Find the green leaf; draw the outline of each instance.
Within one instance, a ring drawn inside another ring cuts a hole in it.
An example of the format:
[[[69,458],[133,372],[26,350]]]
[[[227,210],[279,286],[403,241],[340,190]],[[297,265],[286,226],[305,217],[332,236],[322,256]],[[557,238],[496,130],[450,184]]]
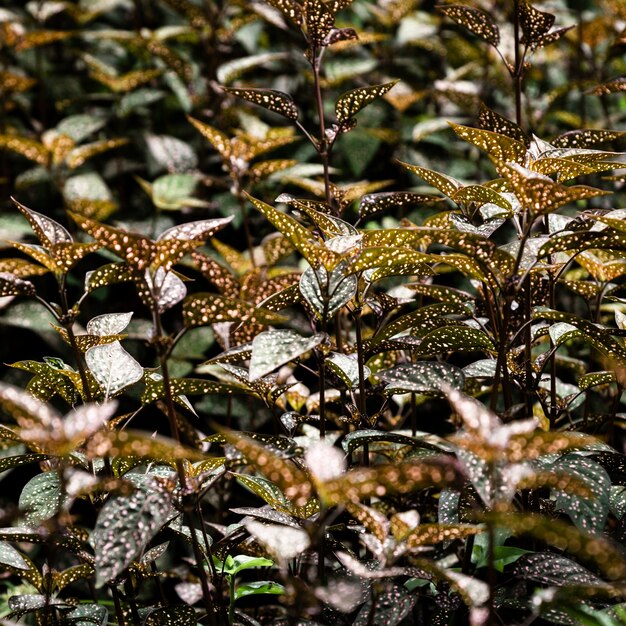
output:
[[[379,212],[393,210],[398,214],[408,214],[411,210],[424,203],[431,203],[441,201],[437,196],[431,196],[407,192],[382,192],[363,195],[359,204],[358,215],[361,220]]]
[[[174,514],[170,495],[162,489],[154,479],[148,476],[143,476],[143,484],[138,486],[130,495],[109,497],[100,512],[90,539],[95,551],[96,579],[96,586],[99,587],[116,578],[134,561],[138,559],[145,547]]]
[[[444,326],[446,327],[437,328],[426,335],[422,340],[417,349],[419,355],[430,355],[451,352],[484,351],[491,352],[495,351],[495,347],[492,341],[483,331],[465,326]]]
[[[512,211],[512,205],[503,195],[490,188],[480,185],[467,185],[454,193],[450,198],[455,202],[466,205],[473,203],[478,207],[488,203],[498,206],[504,209],[508,212]]]
[[[386,394],[395,394],[412,392],[426,395],[439,396],[444,395],[440,384],[444,383],[455,389],[463,390],[465,382],[465,375],[461,369],[452,364],[426,361],[415,363],[402,363],[390,369],[378,372],[377,376],[387,384],[384,390]]]
[[[578,386],[583,392],[591,388],[591,387],[616,383],[615,373],[611,371],[604,371],[600,372],[594,372],[586,374],[579,378],[578,382]]]
[[[335,352],[331,352],[325,359],[325,365],[337,375],[347,387],[353,389],[358,387],[359,383],[359,373],[357,356],[354,354],[347,355]],[[371,373],[368,367],[364,365],[364,378],[368,379]]]
[[[464,185],[461,182],[454,178],[448,175],[426,168],[420,166],[414,165],[399,161],[399,164],[415,174],[440,191],[448,197],[453,197],[451,196]]]
[[[609,508],[611,480],[605,469],[593,460],[579,454],[572,453],[561,458],[550,466],[550,469],[556,472],[563,472],[578,479],[588,486],[594,497],[587,498],[557,490],[555,506],[557,510],[565,512],[580,530],[596,533],[602,533],[606,520]]]
[[[37,527],[43,522],[51,518],[59,512],[68,498],[61,490],[61,481],[58,471],[48,471],[35,476],[24,486],[19,499],[19,507],[22,512],[22,518],[28,526]]]
[[[398,448],[409,446],[412,448],[423,448],[438,453],[449,451],[449,446],[443,442],[440,445],[433,440],[426,440],[427,435],[423,436],[410,437],[401,433],[372,430],[357,430],[346,435],[342,443],[343,448],[348,455],[367,443],[374,449],[378,443],[383,444],[385,449],[390,447],[385,444],[393,444],[393,446]]]
[[[298,110],[291,96],[283,92],[271,89],[247,89],[223,88],[226,92],[258,105],[270,111],[277,113],[290,120],[294,121],[298,119]]]
[[[170,388],[173,396],[190,395],[223,394],[227,395],[244,392],[244,388],[235,385],[208,380],[191,378],[174,378],[170,380]],[[146,387],[141,397],[142,402],[146,404],[165,397],[166,393],[162,379],[155,380],[151,378],[146,378]]]
[[[603,580],[589,570],[578,563],[564,556],[548,552],[542,552],[525,555],[519,559],[514,570],[514,574],[525,579],[548,585],[562,587],[560,586],[580,585],[601,586],[605,584]]]
[[[275,564],[270,559],[259,557],[243,555],[237,555],[232,558],[231,565],[228,569],[224,569],[224,572],[231,575],[235,575],[241,571],[252,568],[267,567],[273,566]]]
[[[358,280],[354,274],[346,275],[344,267],[340,264],[329,272],[323,267],[309,267],[303,272],[299,284],[299,290],[301,294],[314,311],[319,319],[328,320],[355,296]]]
[[[26,558],[15,548],[10,544],[4,541],[0,543],[0,564],[12,567],[12,568],[20,570],[30,570],[33,566],[32,562]]]
[[[144,371],[142,367],[121,345],[118,340],[108,344],[92,347],[85,353],[85,361],[90,371],[100,386],[106,398],[113,397],[119,393],[126,387],[138,381],[143,377]]]
[[[89,293],[94,290],[101,287],[122,282],[130,282],[133,278],[128,266],[124,263],[112,263],[101,266],[96,270],[90,271],[85,274],[85,290]]]
[[[108,612],[106,607],[98,604],[81,604],[67,614],[67,618],[72,620],[72,623],[76,626],[106,626],[108,619]]]
[[[163,210],[179,210],[187,206],[197,205],[198,201],[192,198],[194,192],[198,181],[197,176],[192,174],[169,174],[156,179],[152,185],[151,190],[152,192],[151,197],[156,207]]]
[[[478,9],[462,5],[437,6],[442,13],[443,13],[478,37],[495,47],[497,47],[500,41],[500,33],[497,25],[490,15]]]
[[[250,361],[249,380],[253,381],[266,375],[281,366],[297,358],[316,347],[325,340],[325,334],[319,333],[310,337],[303,337],[293,330],[271,330],[257,334],[252,343],[252,352]]]
[[[286,593],[286,590],[284,586],[273,581],[256,581],[250,583],[238,585],[235,591],[235,600],[248,596],[265,594],[280,595]]]
[[[386,83],[362,88],[357,88],[349,91],[342,95],[337,101],[335,107],[335,111],[337,119],[341,124],[346,123],[352,118],[361,110],[377,98],[385,94],[396,85],[398,80]]]

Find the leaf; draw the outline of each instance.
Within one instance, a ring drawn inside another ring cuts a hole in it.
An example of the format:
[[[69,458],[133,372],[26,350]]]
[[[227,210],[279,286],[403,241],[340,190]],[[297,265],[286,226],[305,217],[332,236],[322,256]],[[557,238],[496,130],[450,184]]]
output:
[[[596,462],[576,453],[566,455],[550,465],[550,469],[556,472],[563,472],[578,479],[588,486],[594,497],[584,498],[578,495],[556,490],[556,498],[555,507],[569,515],[573,523],[581,530],[596,533],[602,533],[608,513],[611,482],[610,478],[605,469]]]
[[[492,159],[498,163],[505,163],[510,162],[524,164],[526,156],[526,146],[522,142],[502,134],[486,130],[477,129],[449,122],[450,126],[459,137],[485,151]]]
[[[408,192],[383,192],[363,195],[359,204],[358,215],[361,220],[366,218],[376,213],[389,210],[393,210],[400,214],[406,214],[420,204],[438,202],[440,198],[433,196],[424,195]]]
[[[402,586],[396,585],[388,585],[382,593],[378,593],[374,605],[371,599],[362,606],[352,626],[367,626],[370,624],[384,624],[387,626],[396,626],[402,622],[410,613],[418,598],[406,591]]]
[[[252,343],[252,352],[250,361],[249,380],[253,381],[266,375],[281,366],[301,356],[319,345],[325,340],[325,334],[319,333],[310,337],[303,337],[293,330],[271,330],[257,334]]]
[[[30,209],[13,199],[16,206],[29,222],[41,244],[49,251],[55,244],[64,243],[72,243],[73,241],[69,232],[56,221],[42,214]]]
[[[437,396],[443,395],[441,384],[443,382],[453,388],[462,390],[465,383],[465,375],[461,369],[448,363],[422,361],[417,363],[402,363],[390,369],[378,372],[377,376],[387,384],[384,390],[386,394],[415,393]]]
[[[546,35],[553,25],[555,20],[555,16],[549,13],[540,11],[534,7],[526,0],[521,0],[519,4],[519,14],[520,24],[523,34],[522,42],[535,46],[538,44],[542,36]]]
[[[304,21],[306,25],[307,38],[312,46],[319,47],[325,46],[326,38],[334,27],[335,17],[329,6],[322,0],[307,0],[304,4]]]
[[[507,136],[520,142],[526,145],[529,145],[529,138],[518,125],[492,110],[482,103],[480,104],[480,113],[478,119],[479,124],[483,129]]]
[[[142,366],[122,347],[118,340],[111,343],[91,348],[85,353],[85,360],[90,371],[102,389],[106,398],[115,396],[126,387],[141,379],[144,373]]]
[[[90,271],[85,274],[85,290],[89,293],[98,288],[122,282],[130,282],[133,278],[128,266],[124,263],[111,263],[101,266],[96,270]]]
[[[343,266],[339,265],[329,272],[323,267],[309,267],[303,272],[299,284],[299,291],[306,301],[312,308],[319,319],[328,320],[352,299],[356,293],[358,280],[354,274],[346,275]]]
[[[372,86],[353,89],[342,95],[336,102],[335,109],[337,119],[342,125],[350,121],[357,113],[377,98],[385,94],[396,85],[398,80]]]
[[[170,605],[165,607],[161,607],[150,611],[144,622],[145,626],[196,626],[198,622],[195,610],[191,606],[185,605]]]
[[[35,286],[29,281],[21,279],[10,273],[6,272],[0,272],[0,297],[15,296],[21,295],[26,296],[36,296],[36,291]]]
[[[423,461],[415,463],[409,462],[350,470],[340,477],[330,480],[319,486],[319,496],[326,506],[332,506],[346,502],[355,502],[372,497],[381,497],[388,494],[409,493],[425,487],[438,486],[454,483],[458,478],[456,470],[444,461],[440,463]]]
[[[36,527],[57,514],[68,499],[67,495],[62,492],[61,480],[58,471],[48,471],[35,476],[25,485],[20,495],[19,505],[24,523],[29,526]]]
[[[418,347],[417,353],[422,356],[456,351],[463,352],[483,351],[490,352],[495,351],[495,347],[491,340],[483,331],[465,326],[446,326],[436,329],[425,335]]]
[[[191,395],[224,394],[229,395],[233,393],[242,393],[244,389],[235,385],[208,380],[191,378],[174,378],[169,380],[171,392],[174,396]],[[155,380],[147,377],[146,382],[146,387],[141,397],[142,402],[146,404],[165,397],[166,393],[162,379]]]
[[[579,378],[578,382],[578,386],[583,392],[591,388],[591,387],[616,383],[615,373],[611,371],[605,371],[601,372],[594,372],[586,374]]]
[[[450,197],[459,189],[463,186],[461,182],[450,176],[427,168],[398,161],[398,163],[424,180],[431,185],[439,190],[448,197]]]
[[[490,15],[478,9],[462,5],[448,5],[437,7],[440,11],[471,32],[491,45],[497,47],[500,41],[500,35],[498,27]]]
[[[227,88],[223,88],[226,92],[258,105],[270,111],[277,113],[290,120],[294,121],[298,119],[298,110],[291,96],[283,92],[271,89],[253,89],[249,88],[245,89]]]
[[[451,541],[484,532],[484,527],[458,524],[421,524],[407,534],[402,540],[411,548],[417,548],[426,545],[435,545],[444,541]]]
[[[248,596],[265,594],[280,595],[286,593],[286,590],[284,586],[273,581],[255,581],[249,583],[238,585],[235,591],[235,600]]]
[[[480,185],[467,185],[454,193],[450,198],[455,202],[460,203],[466,206],[471,203],[475,204],[478,208],[488,203],[493,204],[504,209],[508,212],[512,212],[512,205],[503,195],[487,187]]]
[[[174,515],[170,495],[162,489],[154,479],[148,476],[143,476],[143,485],[139,485],[130,495],[109,497],[100,512],[90,539],[95,551],[96,586],[99,587],[119,576],[133,561],[138,560],[143,550],[161,528]]]
[[[253,305],[245,301],[209,293],[198,293],[186,298],[183,305],[183,319],[186,326],[191,327],[224,322],[245,322],[265,324],[279,323],[286,320],[283,316],[262,307]]]
[[[547,552],[536,553],[523,555],[517,562],[513,572],[519,577],[552,586],[572,586],[576,585],[593,586],[601,586],[605,584],[603,580],[578,563],[564,556]]]
[[[325,365],[337,375],[347,387],[353,389],[358,387],[359,383],[359,377],[358,360],[355,354],[346,355],[338,352],[331,352],[325,359]],[[371,373],[368,367],[364,365],[364,378],[368,379]]]
[[[9,543],[2,541],[0,544],[0,564],[19,570],[29,571],[33,566],[32,562],[23,555]]]
[[[94,317],[87,324],[86,329],[88,333],[100,336],[113,335],[120,334],[129,324],[133,314],[131,311],[127,313],[121,313],[105,314]]]
[[[261,445],[249,438],[233,432],[226,431],[222,434],[236,449],[244,455],[247,461],[251,464],[261,473],[278,486],[288,500],[292,501],[296,507],[305,506],[312,493],[312,485],[307,475],[294,463],[283,459],[268,450],[266,446]]]
[[[50,154],[47,148],[39,142],[23,136],[0,134],[0,148],[5,148],[17,153],[34,162],[44,167],[48,166],[50,159]]]
[[[0,473],[29,463],[40,462],[49,458],[47,454],[24,454],[20,455],[0,457]]]
[[[326,247],[317,243],[310,232],[292,217],[267,204],[248,195],[246,196],[254,205],[294,246],[312,266],[317,266],[322,265],[327,269],[334,267],[339,259],[338,255]]]
[[[346,435],[342,443],[342,446],[347,454],[351,454],[360,447],[368,444],[371,449],[378,449],[382,450],[392,447],[387,444],[392,444],[395,449],[408,446],[412,448],[422,448],[427,450],[431,450],[435,453],[441,453],[449,450],[449,446],[443,443],[439,444],[434,441],[426,439],[427,435],[421,435],[417,437],[411,437],[395,432],[388,432],[373,430],[357,430]],[[375,444],[383,444],[379,447]]]
[[[305,530],[282,525],[268,524],[252,520],[244,522],[245,527],[251,535],[273,555],[279,560],[284,561],[294,558],[304,552],[310,546],[310,540],[309,536]]]
[[[552,140],[552,145],[561,148],[590,148],[600,144],[614,141],[624,136],[625,132],[621,131],[598,129],[576,129],[565,133]]]
[[[197,176],[192,174],[180,174],[170,174],[157,178],[151,186],[151,197],[156,207],[163,210],[179,210],[188,206],[198,205],[198,201],[192,198],[194,192],[198,182]]]
[[[77,626],[106,626],[108,619],[108,612],[106,607],[98,604],[80,604],[67,614],[68,618],[74,620],[71,622]]]

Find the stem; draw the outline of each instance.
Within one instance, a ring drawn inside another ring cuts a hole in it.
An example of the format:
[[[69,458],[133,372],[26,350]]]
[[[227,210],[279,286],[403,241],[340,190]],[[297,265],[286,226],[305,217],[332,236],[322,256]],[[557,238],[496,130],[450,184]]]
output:
[[[520,46],[520,28],[519,15],[520,5],[519,0],[514,0],[513,15],[514,41],[514,72],[513,77],[514,85],[516,122],[519,127],[522,127],[522,88],[523,66],[524,61]]]
[[[229,579],[229,591],[230,591],[229,595],[230,599],[229,606],[228,618],[229,626],[233,626],[234,622],[235,598],[235,576],[230,574]]]

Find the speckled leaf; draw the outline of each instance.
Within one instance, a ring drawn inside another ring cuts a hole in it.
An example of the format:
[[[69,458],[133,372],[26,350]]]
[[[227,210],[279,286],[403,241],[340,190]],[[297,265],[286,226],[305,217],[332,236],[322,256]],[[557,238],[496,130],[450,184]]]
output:
[[[12,296],[16,295],[33,296],[36,294],[35,286],[29,281],[19,278],[12,274],[7,272],[0,272],[0,297]]]
[[[270,373],[277,368],[297,358],[316,347],[325,340],[325,334],[319,333],[310,337],[304,337],[294,331],[288,330],[271,330],[257,334],[252,343],[252,353],[250,361],[249,380],[253,381]]]
[[[611,371],[605,371],[601,372],[594,372],[586,374],[578,379],[578,387],[583,391],[590,389],[591,387],[610,384],[614,384],[616,382],[615,373]]]
[[[361,110],[377,98],[382,96],[395,86],[398,81],[392,81],[387,83],[354,89],[347,92],[338,99],[335,106],[335,111],[337,119],[340,123],[346,123]]]
[[[243,522],[248,532],[276,558],[282,561],[294,558],[304,552],[309,547],[311,539],[305,530],[282,525],[268,524],[253,520]]]
[[[91,319],[87,324],[86,329],[88,333],[100,336],[112,335],[121,333],[129,324],[133,314],[131,311],[126,313],[115,313],[99,315]]]
[[[523,42],[531,45],[536,45],[544,35],[546,35],[553,25],[555,20],[555,16],[549,13],[540,11],[533,6],[526,0],[521,0],[519,4],[519,14],[520,24],[523,34]]]
[[[484,130],[488,130],[496,133],[510,137],[526,145],[529,143],[529,138],[518,125],[484,105],[482,102],[480,108],[480,113],[478,119],[479,124]]]
[[[106,607],[98,604],[81,604],[67,614],[67,618],[72,620],[72,623],[76,626],[106,626],[108,619],[108,612]]]
[[[145,626],[196,626],[198,622],[195,610],[191,606],[185,605],[171,606],[158,608],[150,611],[144,623]]]
[[[450,198],[455,202],[465,205],[472,203],[479,207],[488,203],[494,204],[504,209],[508,212],[512,211],[512,205],[503,195],[490,188],[480,185],[467,185],[454,193]]]
[[[605,584],[603,580],[578,563],[564,556],[548,552],[541,552],[532,554],[525,554],[517,561],[513,571],[516,576],[548,585],[560,587],[566,585],[582,585],[601,586]]]
[[[402,363],[390,369],[378,372],[377,376],[387,384],[384,390],[386,394],[415,393],[437,396],[444,395],[440,384],[444,382],[455,389],[463,389],[465,382],[465,375],[461,369],[452,364],[426,361],[415,363]]]
[[[58,243],[72,243],[73,241],[69,232],[56,221],[42,214],[30,209],[13,199],[17,207],[29,222],[41,244],[47,249]]]
[[[271,89],[247,89],[225,88],[224,90],[229,93],[260,106],[268,110],[279,114],[291,120],[298,120],[298,110],[291,96],[283,92]]]
[[[297,25],[301,24],[303,19],[302,10],[299,3],[292,0],[267,0],[268,4],[282,12],[284,14],[293,22]]]
[[[71,150],[65,159],[67,164],[71,169],[75,169],[81,166],[87,161],[97,155],[102,153],[122,146],[127,144],[129,140],[125,138],[115,138],[102,140],[79,146]]]
[[[389,210],[395,211],[399,214],[407,214],[418,205],[426,203],[431,203],[440,201],[439,197],[406,192],[382,192],[380,193],[366,194],[361,199],[358,210],[359,218],[364,219],[376,213]]]
[[[624,136],[625,131],[608,130],[600,129],[577,129],[565,133],[552,140],[552,146],[563,148],[591,148],[604,143],[614,141]]]
[[[24,523],[35,528],[59,512],[68,497],[61,492],[61,480],[57,471],[50,471],[36,475],[24,486],[19,499],[19,505]]]
[[[29,570],[33,567],[32,562],[30,562],[15,548],[9,543],[2,541],[0,544],[0,565],[10,566],[12,568],[20,570]]]
[[[345,507],[352,517],[359,522],[382,543],[387,539],[390,531],[390,526],[389,521],[386,516],[377,510],[357,502],[347,502]]]
[[[96,586],[99,587],[121,574],[133,561],[138,559],[145,547],[172,515],[173,511],[170,495],[162,489],[154,479],[146,479],[145,484],[135,489],[130,495],[109,497],[100,512],[90,539],[95,551],[96,577]]]
[[[34,162],[44,167],[48,166],[50,158],[50,154],[47,148],[41,143],[23,136],[13,135],[3,135],[0,135],[0,148],[5,148],[17,153]]]
[[[342,476],[326,482],[319,487],[319,494],[321,499],[328,507],[345,502],[355,502],[372,497],[381,497],[388,494],[405,493],[410,493],[419,489],[432,486],[443,486],[454,482],[458,479],[457,472],[451,465],[447,465],[443,460],[441,463],[424,461],[416,463],[409,462],[354,469],[347,472]]]
[[[243,474],[234,474],[237,480],[258,496],[275,510],[284,514],[293,514],[293,506],[276,485],[262,476],[254,476]]]
[[[626,348],[612,336],[609,330],[600,328],[591,322],[575,315],[542,307],[536,307],[532,314],[534,319],[542,319],[551,320],[557,322],[565,322],[575,327],[584,334],[589,342],[598,350],[610,358],[618,360],[622,363],[626,363]]]
[[[348,388],[354,388],[358,387],[359,381],[359,375],[357,358],[355,354],[348,355],[335,352],[331,352],[329,356],[325,359],[325,365],[336,374]],[[364,365],[364,376],[367,380],[371,373],[368,367]]]
[[[304,506],[312,494],[312,485],[307,475],[294,463],[284,459],[269,451],[267,447],[256,442],[249,438],[233,432],[225,432],[224,435],[229,442],[244,455],[247,461],[258,471],[271,481],[276,484],[288,499],[293,502],[295,506]]]
[[[146,298],[146,304],[153,306],[153,300],[156,301],[156,306],[161,314],[183,300],[187,293],[187,289],[185,284],[181,278],[173,271],[167,271],[162,267],[158,267],[156,272],[145,271],[145,281],[149,287],[151,295]],[[140,290],[140,296],[142,295]]]
[[[387,275],[394,275],[394,269],[395,267],[401,276],[405,273],[402,270],[403,266],[410,266],[410,274],[421,275],[428,275],[433,272],[425,263],[431,260],[431,256],[405,248],[381,247],[370,247],[361,251],[355,259],[348,263],[348,267],[345,273],[352,273],[356,274],[368,269],[378,268]]]
[[[418,327],[420,331],[425,333],[439,326],[444,316],[451,315],[458,315],[465,316],[470,315],[470,311],[468,307],[462,303],[450,302],[451,303],[444,302],[431,305],[428,305],[399,317],[384,326],[374,337],[371,342],[372,347],[384,340],[390,338],[411,328]]]
[[[78,580],[91,577],[94,572],[94,567],[88,563],[83,563],[68,568],[60,572],[53,572],[53,579],[56,586],[59,591]]]
[[[241,393],[243,388],[238,386],[209,380],[189,378],[175,378],[170,380],[170,387],[174,395],[191,395],[224,394]],[[141,397],[143,403],[153,402],[166,396],[162,380],[155,380],[148,378],[146,380],[146,387]]]
[[[121,257],[132,267],[140,271],[146,268],[152,262],[155,252],[154,245],[148,238],[105,225],[75,213],[69,213],[76,223],[84,230],[105,247]]]
[[[526,147],[523,143],[505,135],[486,130],[478,129],[460,125],[450,122],[450,126],[459,137],[485,151],[491,158],[497,162],[502,163],[512,162],[522,164],[525,162],[526,154]]]
[[[371,599],[362,606],[353,623],[352,626],[368,626],[371,624],[383,624],[386,626],[396,626],[402,622],[411,612],[417,600],[417,596],[409,593],[402,586],[396,585],[389,585],[382,593],[378,593],[373,607]]]
[[[355,295],[358,281],[355,275],[346,276],[343,267],[339,266],[328,273],[322,266],[316,269],[309,267],[302,274],[299,285],[300,293],[315,312],[319,319],[327,319],[331,317],[352,299]]]
[[[110,263],[102,266],[96,270],[85,273],[85,291],[90,292],[101,287],[122,282],[127,282],[132,280],[132,275],[128,267],[125,263]]]
[[[320,264],[327,268],[334,267],[339,259],[338,255],[326,247],[316,243],[311,233],[303,226],[292,217],[265,203],[250,196],[247,197],[262,214],[284,235],[285,235],[294,246],[312,266],[316,266]]]
[[[483,331],[465,326],[445,326],[432,331],[425,336],[419,346],[418,351],[420,355],[429,355],[450,352],[486,351],[490,352],[495,350],[494,345],[489,337]]]
[[[48,269],[39,265],[34,264],[24,259],[18,258],[4,258],[0,260],[0,273],[7,273],[19,278],[30,276],[42,275],[47,273]]]
[[[493,46],[497,47],[500,41],[500,33],[497,25],[490,15],[478,9],[462,5],[448,5],[438,7],[440,11],[459,24],[463,26],[472,33]]]
[[[3,472],[9,469],[31,463],[40,462],[49,458],[48,455],[42,454],[22,454],[24,455],[8,456],[0,458],[0,472]]]
[[[143,378],[143,368],[121,345],[118,340],[111,343],[91,348],[85,353],[85,360],[90,371],[101,387],[106,397],[113,397],[125,388]]]
[[[284,586],[273,581],[255,581],[248,583],[238,585],[235,592],[235,598],[236,600],[247,596],[268,594],[273,595],[283,595],[286,591]]]
[[[421,524],[407,535],[404,540],[410,548],[415,548],[427,545],[435,545],[444,541],[451,541],[484,532],[484,527],[456,524]]]
[[[191,117],[187,117],[188,121],[210,142],[213,147],[225,161],[230,158],[232,151],[230,141],[227,135],[207,124]]]
[[[158,209],[167,210],[179,210],[188,206],[193,206],[199,203],[192,197],[198,182],[198,176],[191,174],[180,174],[167,174],[156,179],[151,186],[151,197],[154,204]]]
[[[239,289],[239,284],[237,279],[229,269],[211,257],[196,251],[192,251],[191,256],[195,264],[206,279],[213,284],[223,294],[237,295]]]
[[[597,463],[579,454],[572,453],[563,457],[551,465],[550,469],[559,472],[565,472],[580,480],[590,488],[593,498],[586,498],[554,489],[556,495],[555,509],[565,512],[580,530],[595,533],[601,533],[604,529],[609,507],[611,481],[605,469]]]
[[[224,322],[235,322],[252,321],[263,324],[279,323],[286,320],[283,316],[259,306],[255,306],[245,301],[209,293],[198,293],[186,298],[183,307],[183,318],[186,326],[191,327]]]
[[[421,435],[417,437],[411,437],[395,432],[387,432],[375,430],[357,430],[346,435],[342,443],[342,446],[347,454],[350,454],[365,444],[369,444],[372,449],[379,443],[388,448],[390,443],[396,448],[409,446],[413,448],[422,448],[430,450],[434,453],[441,453],[449,450],[451,448],[442,441],[441,445],[435,441],[426,439]]]
[[[330,9],[330,5],[328,5],[322,0],[306,0],[304,3],[304,20],[306,24],[307,36],[311,45],[318,47],[324,46],[326,38],[334,26],[334,15]]]
[[[603,574],[610,580],[621,578],[626,574],[626,562],[622,553],[613,542],[603,535],[592,535],[585,533],[568,523],[552,518],[536,515],[518,515],[508,512],[505,514],[493,516],[493,520],[500,525],[511,530],[517,534],[529,534],[549,544],[561,551],[566,551],[577,556],[581,560],[595,563]]]
[[[442,173],[419,166],[406,163],[399,161],[399,164],[415,174],[450,198],[458,190],[463,186],[461,182],[452,177]]]
[[[65,601],[59,598],[50,597],[49,595],[31,594],[23,594],[21,595],[13,595],[8,598],[8,607],[18,617],[27,613],[42,609],[47,606],[53,606],[62,609],[69,609],[72,605]]]

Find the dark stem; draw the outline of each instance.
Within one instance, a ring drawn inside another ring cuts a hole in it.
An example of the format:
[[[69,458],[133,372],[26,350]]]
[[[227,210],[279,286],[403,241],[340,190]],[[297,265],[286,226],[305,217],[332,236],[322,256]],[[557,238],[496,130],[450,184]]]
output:
[[[520,34],[520,26],[519,15],[520,5],[519,0],[514,0],[513,15],[514,41],[514,71],[513,75],[515,98],[515,106],[516,122],[518,126],[522,127],[523,120],[522,117],[522,91],[523,69],[524,59],[521,53]]]

